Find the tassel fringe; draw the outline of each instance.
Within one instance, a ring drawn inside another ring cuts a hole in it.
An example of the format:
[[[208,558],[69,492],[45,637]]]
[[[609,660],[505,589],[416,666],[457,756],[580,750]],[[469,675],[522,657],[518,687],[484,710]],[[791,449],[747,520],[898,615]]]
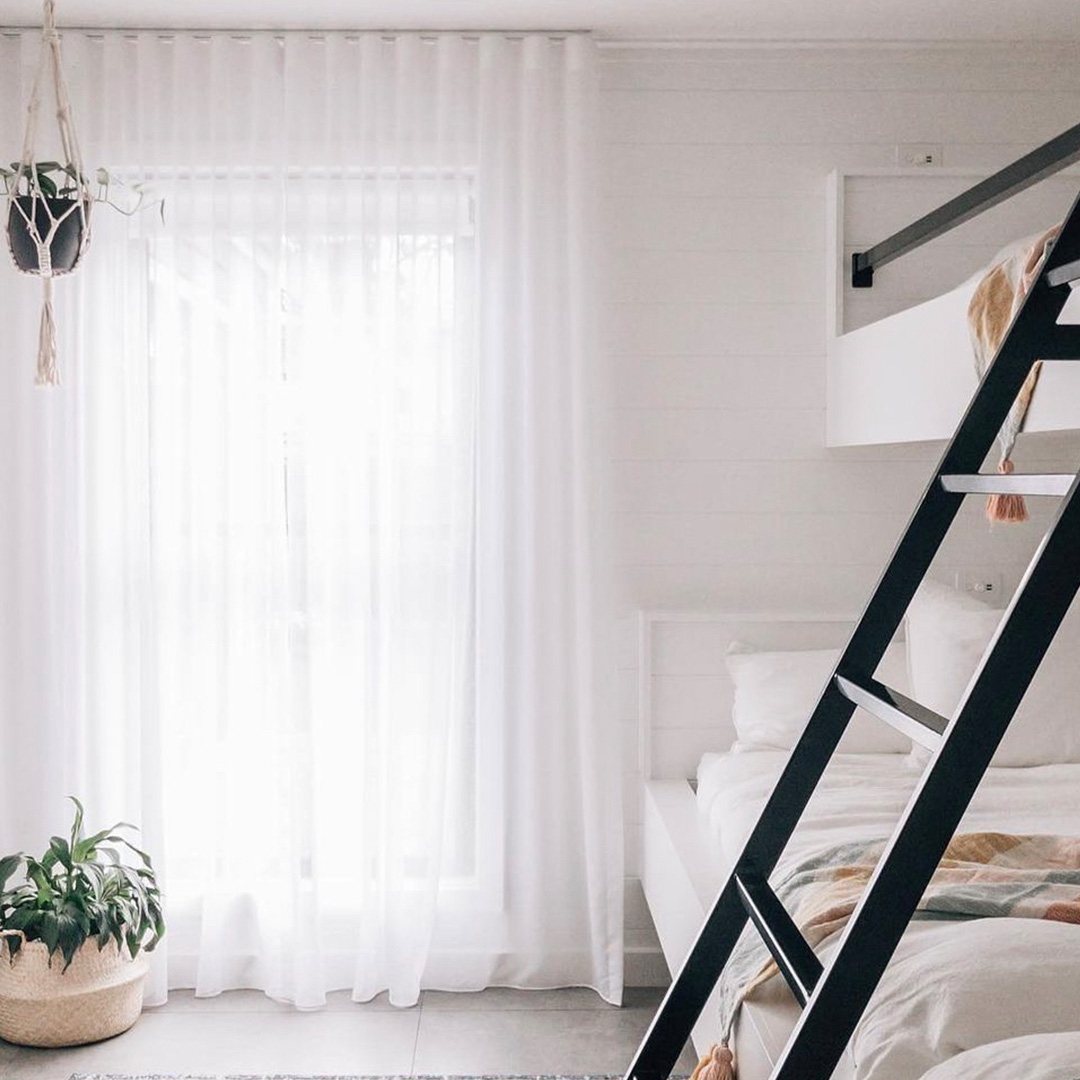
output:
[[[986,517],[992,522],[1015,523],[1022,523],[1028,520],[1028,514],[1023,496],[1016,494],[993,494],[988,497],[986,507]],[[1006,456],[999,464],[998,472],[1003,475],[1011,475],[1014,471],[1014,463]]]
[[[39,334],[39,343],[37,365],[36,385],[40,387],[57,386],[61,384],[58,366],[57,334],[53,310],[52,293],[52,276],[45,276],[43,280],[43,301]]]
[[[735,1080],[734,1056],[725,1039],[720,1045],[714,1044],[706,1055],[700,1060],[691,1076],[691,1080]]]

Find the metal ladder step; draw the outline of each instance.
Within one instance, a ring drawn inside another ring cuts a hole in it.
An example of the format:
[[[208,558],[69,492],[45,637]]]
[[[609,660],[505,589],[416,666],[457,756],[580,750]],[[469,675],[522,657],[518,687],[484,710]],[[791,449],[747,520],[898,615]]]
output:
[[[1045,279],[1050,288],[1069,284],[1080,278],[1080,260],[1075,260],[1046,272]]]
[[[967,494],[1013,494],[1027,496],[1053,496],[1062,497],[1067,494],[1076,477],[1072,474],[964,474],[941,475],[940,481],[944,491]]]
[[[949,720],[915,701],[875,680],[870,678],[856,682],[851,678],[837,674],[834,679],[838,689],[852,702],[868,711],[906,736],[932,751],[936,751],[940,745]]]
[[[813,950],[767,881],[752,871],[737,871],[735,881],[743,906],[777,964],[779,970],[801,1006],[806,1005],[824,969]]]

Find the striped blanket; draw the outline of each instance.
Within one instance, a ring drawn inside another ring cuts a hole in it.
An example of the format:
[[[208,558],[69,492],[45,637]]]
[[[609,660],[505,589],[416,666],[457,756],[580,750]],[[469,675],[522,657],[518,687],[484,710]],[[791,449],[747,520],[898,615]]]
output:
[[[919,904],[915,919],[964,919],[999,917],[1047,919],[1080,924],[1080,838],[1040,835],[1022,836],[983,832],[957,835],[951,842]],[[831,846],[792,867],[775,890],[811,945],[815,947],[847,924],[885,847],[885,840]],[[740,1003],[778,971],[753,928],[748,928],[737,944],[721,981],[720,1020],[726,1046]]]

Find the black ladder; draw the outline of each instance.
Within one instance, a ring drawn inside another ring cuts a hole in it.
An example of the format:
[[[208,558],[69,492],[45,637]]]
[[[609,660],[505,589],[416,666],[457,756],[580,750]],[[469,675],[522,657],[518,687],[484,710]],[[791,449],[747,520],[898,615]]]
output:
[[[803,1010],[772,1073],[771,1080],[826,1080],[832,1073],[1015,712],[1080,585],[1080,504],[1077,475],[985,475],[978,472],[1035,360],[1080,360],[1080,327],[1057,323],[1072,281],[1080,277],[1080,198],[1076,199],[1026,299],[1016,315],[874,591],[756,825],[626,1074],[626,1080],[666,1080],[749,919],[754,923]],[[1000,624],[952,723],[871,678],[967,494],[996,493],[1062,496],[1063,500]],[[824,969],[767,881],[832,755],[857,704],[933,751],[929,764],[883,854],[828,966]]]

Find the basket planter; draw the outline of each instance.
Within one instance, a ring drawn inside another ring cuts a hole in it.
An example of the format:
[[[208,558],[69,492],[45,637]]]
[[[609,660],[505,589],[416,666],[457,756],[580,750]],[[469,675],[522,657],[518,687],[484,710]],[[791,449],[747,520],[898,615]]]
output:
[[[112,941],[101,951],[96,940],[89,940],[79,949],[65,972],[62,956],[55,955],[50,966],[48,948],[40,941],[24,942],[12,962],[7,944],[0,945],[0,1037],[11,1043],[37,1047],[65,1047],[95,1042],[123,1033],[135,1023],[141,1013],[144,981],[149,965],[144,953],[133,960]]]
[[[50,215],[58,222],[54,236],[48,246],[51,259],[51,271],[53,275],[63,275],[77,268],[85,247],[83,240],[84,223],[89,217],[89,205],[80,213],[73,200],[40,196],[21,195],[14,198],[9,208],[7,224],[8,245],[17,268],[24,273],[37,274],[41,270],[37,245],[29,227],[29,219],[33,219],[37,233],[44,240],[51,226]]]

